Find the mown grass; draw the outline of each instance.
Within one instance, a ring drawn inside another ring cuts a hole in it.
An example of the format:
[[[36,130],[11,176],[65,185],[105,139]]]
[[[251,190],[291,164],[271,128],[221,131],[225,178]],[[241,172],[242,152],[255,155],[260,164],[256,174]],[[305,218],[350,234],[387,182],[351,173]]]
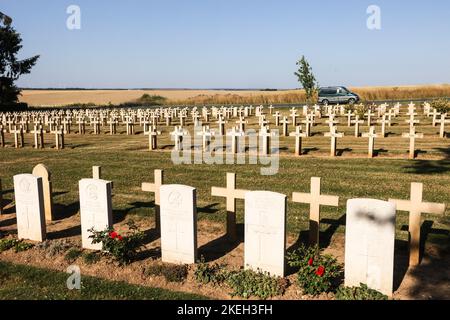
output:
[[[265,190],[283,193],[290,199],[292,192],[309,192],[311,176],[322,177],[322,193],[340,196],[340,207],[322,207],[321,231],[343,232],[345,222],[344,217],[347,198],[367,197],[387,200],[389,198],[409,199],[410,182],[422,182],[424,186],[424,201],[442,202],[447,204],[445,216],[424,214],[423,219],[432,220],[434,229],[450,229],[450,162],[449,141],[436,136],[437,128],[429,125],[430,120],[423,116],[417,130],[426,134],[425,138],[417,141],[417,148],[422,150],[417,161],[406,160],[409,140],[400,137],[400,133],[409,131],[403,118],[396,119],[396,124],[386,131],[391,132],[388,138],[375,140],[376,149],[383,149],[388,152],[380,152],[380,157],[372,159],[363,158],[367,152],[367,138],[352,138],[353,128],[346,128],[346,117],[340,117],[339,131],[346,131],[346,136],[338,140],[338,149],[352,149],[343,153],[345,157],[328,158],[330,139],[322,136],[327,127],[322,123],[312,129],[319,134],[304,140],[304,148],[317,148],[305,157],[293,157],[294,138],[280,138],[281,153],[278,174],[271,176],[260,175],[261,165],[239,164],[222,165],[192,164],[174,165],[171,160],[172,142],[167,134],[173,129],[160,126],[164,133],[158,140],[160,150],[151,152],[147,150],[149,136],[143,136],[141,128],[136,127],[137,135],[125,136],[123,126],[118,130],[121,134],[111,136],[105,133],[108,129],[103,127],[103,134],[98,136],[89,134],[81,136],[72,133],[66,136],[67,149],[59,151],[49,148],[54,143],[51,136],[46,136],[47,149],[41,150],[31,149],[32,135],[27,135],[26,147],[22,149],[6,148],[0,149],[0,174],[5,190],[11,190],[3,196],[12,199],[12,177],[16,174],[30,172],[37,163],[45,163],[53,174],[54,203],[63,208],[78,207],[78,181],[83,178],[92,177],[92,165],[101,165],[103,178],[114,181],[113,204],[115,217],[129,215],[153,216],[153,194],[141,192],[141,182],[153,182],[153,169],[165,169],[165,183],[187,184],[197,188],[197,200],[200,219],[225,222],[225,199],[210,196],[211,186],[225,186],[227,172],[237,172],[237,187],[252,190]],[[295,234],[308,229],[308,206],[288,201],[288,231]],[[397,219],[398,238],[407,239],[406,226],[409,220],[406,213],[399,213]],[[428,239],[441,242],[449,238],[445,235],[430,234]],[[238,201],[238,222],[243,223],[243,201]],[[256,127],[258,123],[252,122],[248,127]],[[367,131],[366,125],[360,131]]]
[[[194,294],[171,291],[166,289],[157,288],[134,285],[123,282],[105,280],[94,277],[81,275],[81,289],[68,290],[66,282],[70,274],[63,272],[48,270],[30,266],[14,264],[0,261],[0,299],[5,300],[20,300],[24,299],[29,300],[168,300],[187,299],[191,300],[206,299],[206,297]]]

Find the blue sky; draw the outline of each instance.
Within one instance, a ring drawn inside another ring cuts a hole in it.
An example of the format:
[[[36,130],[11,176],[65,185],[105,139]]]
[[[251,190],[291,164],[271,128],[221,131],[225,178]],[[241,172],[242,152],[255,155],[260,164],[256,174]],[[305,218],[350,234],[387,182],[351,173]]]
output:
[[[294,74],[296,60],[303,54],[308,58],[321,85],[344,85],[351,86],[450,83],[450,0],[421,1],[393,0],[319,0],[315,1],[271,0],[183,0],[130,0],[126,1],[106,0],[0,0],[0,10],[14,18],[13,26],[22,34],[24,47],[21,53],[22,58],[39,53],[41,57],[31,74],[23,77],[18,83],[22,87],[181,88],[295,88],[299,85]],[[367,7],[373,3],[381,8],[381,30],[370,30],[366,27]],[[67,30],[67,7],[74,4],[81,8],[81,30]]]

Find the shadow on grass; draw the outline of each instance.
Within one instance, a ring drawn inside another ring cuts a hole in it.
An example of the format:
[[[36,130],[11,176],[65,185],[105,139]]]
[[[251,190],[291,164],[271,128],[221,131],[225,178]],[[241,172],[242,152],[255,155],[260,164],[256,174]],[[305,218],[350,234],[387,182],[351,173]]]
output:
[[[411,165],[403,167],[408,173],[419,174],[432,174],[450,172],[450,147],[448,148],[436,148],[434,149],[444,154],[444,158],[440,160],[416,160],[412,161]]]
[[[374,150],[374,157],[378,157],[381,153],[386,153],[389,151],[387,150],[382,148],[380,149]]]
[[[310,147],[308,148],[303,148],[302,153],[304,155],[310,154],[309,153],[314,151],[318,151],[319,149],[315,147]]]
[[[410,275],[414,277],[417,281],[422,282],[414,285],[412,296],[423,299],[426,294],[436,299],[443,298],[449,299],[450,295],[450,288],[444,296],[439,290],[432,290],[431,282],[442,283],[448,282],[450,275],[448,270],[449,260],[448,254],[450,234],[449,230],[437,229],[431,228],[434,222],[426,219],[421,226],[421,236],[419,249],[420,259],[420,264],[411,268]],[[396,239],[395,245],[394,266],[394,291],[399,288],[409,268],[409,241],[401,240]],[[426,243],[433,243],[433,250],[437,255],[426,254]],[[405,225],[401,227],[402,231],[408,230],[408,226]],[[426,264],[422,263],[425,255],[428,260]],[[428,290],[422,290],[421,286],[428,287]],[[432,238],[430,235],[438,236]]]
[[[14,216],[13,218],[5,219],[7,220],[0,221],[0,226],[3,227],[10,226],[16,224],[16,219]]]
[[[345,152],[349,152],[349,153],[354,149],[350,148],[345,148],[343,149],[337,149],[336,151],[336,155],[338,156],[342,156]]]
[[[49,232],[48,235],[48,239],[52,239],[52,240],[65,238],[70,237],[78,236],[81,235],[81,225],[76,225],[78,226],[74,226],[67,229],[57,231]]]
[[[215,207],[219,205],[219,203],[214,203],[201,207],[197,207],[197,213],[208,213],[210,214],[218,212],[219,210],[215,208]]]
[[[138,202],[128,203],[129,207],[123,209],[119,209],[113,210],[113,223],[118,223],[124,221],[128,214],[133,214],[141,216],[147,216],[150,214],[152,217],[154,214],[154,210],[141,210],[144,209],[151,209],[155,207],[155,205],[154,201],[147,202],[143,202],[137,201]]]
[[[409,295],[417,299],[450,299],[450,288],[449,284],[450,274],[449,268],[450,262],[450,248],[448,244],[448,239],[445,247],[438,246],[433,248],[433,253],[427,254],[426,263],[422,262],[421,264],[410,269],[409,276],[413,278],[414,284],[409,290]]]
[[[53,204],[54,220],[57,220],[56,221],[65,219],[77,214],[79,211],[79,203],[78,201],[67,205],[59,204]]]
[[[232,241],[228,238],[226,234],[225,234],[218,238],[213,240],[198,248],[198,256],[201,257],[202,255],[206,262],[210,262],[218,259],[226,255],[237,247],[238,245],[244,241],[244,224],[236,224],[237,234],[237,241]]]

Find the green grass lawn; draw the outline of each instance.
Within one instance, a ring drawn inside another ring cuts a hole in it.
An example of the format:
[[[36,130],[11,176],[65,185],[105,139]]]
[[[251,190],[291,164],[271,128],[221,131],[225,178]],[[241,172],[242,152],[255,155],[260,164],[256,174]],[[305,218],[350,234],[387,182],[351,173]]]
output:
[[[53,271],[29,266],[12,264],[0,261],[0,299],[9,300],[7,299],[48,300],[100,300],[104,299],[113,300],[167,300],[186,299],[190,300],[205,299],[207,298],[199,295],[172,291],[164,289],[133,285],[124,282],[110,281],[105,280],[94,277],[81,275],[81,290],[68,290],[66,282],[70,274],[62,272]]]

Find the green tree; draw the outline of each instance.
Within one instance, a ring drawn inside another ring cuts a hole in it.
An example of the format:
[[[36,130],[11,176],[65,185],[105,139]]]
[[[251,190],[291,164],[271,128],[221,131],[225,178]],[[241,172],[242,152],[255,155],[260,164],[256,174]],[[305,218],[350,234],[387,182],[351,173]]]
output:
[[[15,29],[11,27],[12,19],[6,15],[0,12],[0,107],[5,106],[9,106],[17,102],[21,90],[13,83],[22,75],[30,73],[32,68],[38,60],[39,56],[36,56],[21,60],[16,57],[22,46],[21,44],[22,40],[19,33],[17,33]]]
[[[298,77],[298,81],[299,81],[306,94],[306,98],[308,102],[313,102],[313,101],[318,90],[318,84],[313,73],[312,74],[312,69],[308,62],[303,55],[300,60],[296,62],[298,69],[294,74]]]

